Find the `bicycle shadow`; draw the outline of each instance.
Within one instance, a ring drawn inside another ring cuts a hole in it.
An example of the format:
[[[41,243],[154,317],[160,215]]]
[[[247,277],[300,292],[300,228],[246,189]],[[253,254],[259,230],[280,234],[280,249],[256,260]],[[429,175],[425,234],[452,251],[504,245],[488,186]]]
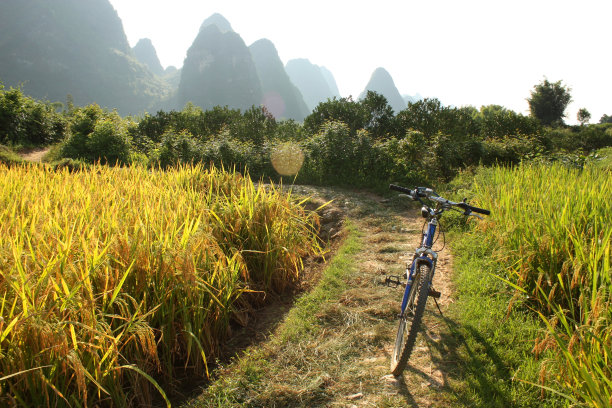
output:
[[[403,397],[406,404],[405,407],[414,408],[419,408],[420,406],[414,398],[414,397],[410,392],[407,384],[405,380],[405,376],[401,376],[396,378],[397,382],[396,387],[398,389],[398,393]],[[408,369],[411,371],[413,369]]]
[[[432,362],[428,370],[410,365],[405,369],[409,377],[417,376],[421,381],[420,387],[424,385],[437,390],[441,393],[450,394],[454,400],[465,406],[486,408],[493,407],[518,407],[516,401],[509,400],[506,393],[502,388],[503,384],[512,381],[512,375],[510,370],[491,345],[491,341],[483,337],[476,328],[470,325],[461,325],[451,318],[437,314],[436,320],[438,325],[445,325],[439,335],[427,329],[421,332],[420,337],[425,340],[425,346]],[[414,407],[418,406],[413,395],[410,391],[411,387],[419,386],[414,380],[406,384],[406,376],[401,376],[398,389],[399,393],[405,400],[407,406]],[[459,387],[469,386],[471,391],[478,398],[474,399],[466,397],[465,392],[460,392]],[[494,370],[484,369],[491,366]]]

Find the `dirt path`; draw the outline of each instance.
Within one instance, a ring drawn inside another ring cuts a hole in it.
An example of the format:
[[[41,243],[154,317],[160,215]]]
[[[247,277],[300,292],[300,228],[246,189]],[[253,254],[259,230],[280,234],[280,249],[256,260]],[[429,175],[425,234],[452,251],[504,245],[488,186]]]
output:
[[[354,359],[366,381],[347,383],[356,393],[336,399],[335,404],[339,406],[390,406],[441,407],[455,401],[451,394],[447,371],[453,364],[446,359],[442,338],[448,335],[446,325],[433,300],[429,299],[423,325],[425,329],[418,338],[407,368],[402,377],[396,378],[388,373],[397,323],[396,319],[403,292],[402,288],[393,289],[378,284],[387,275],[402,275],[406,264],[411,261],[413,252],[420,244],[424,220],[420,215],[420,207],[401,198],[386,201],[371,195],[356,194],[346,199],[354,205],[347,209],[348,216],[363,235],[364,244],[363,249],[357,256],[358,272],[354,279],[354,287],[344,295],[344,304],[351,306],[355,313],[378,318],[371,321],[372,329],[353,334],[359,336],[381,336],[381,343],[379,347]],[[440,253],[433,286],[443,294],[438,302],[443,314],[452,301],[452,285],[450,277],[452,269],[452,259],[450,251],[444,249]],[[443,240],[441,235],[433,249],[442,249]],[[349,404],[350,397],[355,396],[355,400]]]
[[[28,151],[28,152],[21,155],[24,160],[32,162],[41,162],[43,157],[49,152],[50,148],[38,148]]]
[[[428,303],[424,318],[424,331],[419,336],[407,368],[402,377],[396,378],[389,373],[390,358],[397,328],[397,315],[403,292],[401,288],[389,288],[380,284],[386,275],[401,275],[419,241],[423,222],[418,206],[399,197],[387,200],[368,194],[319,188],[296,187],[295,192],[334,201],[328,212],[342,212],[360,242],[360,249],[350,256],[351,271],[344,277],[345,285],[339,297],[323,302],[316,314],[317,323],[312,333],[287,342],[278,341],[278,333],[271,333],[270,338],[246,351],[244,360],[219,371],[217,384],[189,403],[189,407],[220,406],[287,407],[443,407],[463,405],[455,393],[459,374],[453,371],[458,340],[452,334],[452,321],[439,313],[432,299]],[[439,306],[444,314],[452,302],[452,284],[450,278],[452,261],[449,250],[441,251],[433,286],[442,293]],[[443,241],[441,236],[434,249],[440,249]]]

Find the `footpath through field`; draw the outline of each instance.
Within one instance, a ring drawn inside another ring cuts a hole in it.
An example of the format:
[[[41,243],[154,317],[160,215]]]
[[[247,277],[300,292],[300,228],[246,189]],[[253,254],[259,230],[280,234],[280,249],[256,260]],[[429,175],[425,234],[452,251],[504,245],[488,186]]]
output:
[[[329,266],[313,288],[302,295],[287,313],[279,313],[276,324],[269,325],[265,333],[245,332],[247,337],[264,337],[262,341],[249,347],[223,368],[218,369],[212,384],[199,395],[183,404],[190,407],[235,406],[272,407],[443,407],[466,405],[456,391],[461,387],[461,375],[455,367],[462,342],[453,327],[453,319],[440,313],[430,297],[424,319],[425,330],[419,336],[407,369],[402,377],[396,378],[389,374],[389,364],[396,332],[398,310],[403,288],[389,288],[380,284],[386,274],[401,275],[419,241],[423,220],[415,204],[399,197],[387,201],[369,194],[310,187],[294,187],[294,193],[313,197],[316,202],[334,201],[322,211],[323,221],[342,213],[344,218],[343,242],[339,251],[329,259]],[[452,263],[450,252],[447,247],[440,255],[433,286],[443,294],[438,304],[444,314],[452,302],[453,290],[450,278]],[[442,248],[443,240],[441,235],[433,249]]]

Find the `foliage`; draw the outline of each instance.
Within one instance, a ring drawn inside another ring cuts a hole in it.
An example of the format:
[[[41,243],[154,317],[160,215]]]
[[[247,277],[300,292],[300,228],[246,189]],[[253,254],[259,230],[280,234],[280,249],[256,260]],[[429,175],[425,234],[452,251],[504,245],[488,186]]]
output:
[[[571,101],[570,89],[562,84],[562,80],[552,83],[545,78],[542,82],[534,86],[534,89],[531,93],[531,97],[527,99],[529,104],[531,115],[536,118],[544,125],[550,126],[563,124],[564,113],[567,106]]]
[[[536,135],[542,130],[538,120],[532,117],[522,115],[498,105],[488,105],[481,107],[479,112],[475,114],[475,118],[478,122],[480,135],[484,138],[502,139],[511,135]]]
[[[317,214],[308,212],[274,186],[254,186],[248,178],[195,165],[161,172],[140,167],[120,168],[97,165],[78,171],[55,171],[47,167],[0,166],[0,201],[4,210],[0,215],[0,371],[3,377],[0,405],[47,406],[152,405],[153,387],[170,391],[177,374],[201,375],[218,354],[231,320],[244,323],[252,306],[267,300],[266,293],[279,293],[295,286],[301,273],[303,255],[320,253],[316,236]]]
[[[369,174],[370,167],[377,162],[377,151],[367,131],[360,131],[355,135],[351,134],[350,128],[342,122],[332,121],[324,124],[319,133],[311,138],[306,142],[305,149],[307,153],[302,177],[316,184],[330,184],[348,185],[359,180],[363,182],[376,174]]]
[[[392,108],[385,97],[373,91],[367,91],[366,96],[359,102],[364,112],[365,112],[366,120],[364,127],[375,139],[385,139],[391,136],[395,131],[395,122]]]
[[[612,123],[612,115],[609,116],[609,115],[604,114],[600,119],[599,123],[601,124],[608,123]]]
[[[0,84],[0,143],[4,144],[32,146],[44,145],[60,141],[63,137],[66,125],[63,117],[57,113],[51,104],[39,102],[29,97],[25,96],[19,88],[6,91]]]
[[[577,119],[580,123],[582,125],[586,125],[584,124],[588,123],[591,118],[591,114],[586,108],[582,108],[578,110],[577,115]]]
[[[438,133],[443,133],[457,137],[463,137],[471,135],[475,135],[479,133],[477,124],[474,118],[474,109],[469,107],[465,108],[444,107],[438,99],[425,99],[414,103],[409,103],[406,110],[399,112],[396,118],[398,129],[405,131],[409,129],[420,131],[428,138]]]
[[[488,105],[480,108],[443,106],[438,99],[427,99],[410,104],[395,117],[384,96],[369,91],[364,99],[356,102],[349,98],[332,99],[322,103],[301,124],[292,120],[276,121],[264,107],[252,107],[244,111],[218,106],[206,111],[190,103],[181,111],[158,111],[155,115],[147,114],[135,121],[124,119],[95,105],[77,109],[68,97],[67,109],[61,114],[50,111],[61,129],[54,140],[66,139],[60,148],[54,150],[54,160],[65,158],[91,163],[100,160],[106,163],[136,163],[167,168],[174,165],[201,162],[249,172],[253,178],[280,179],[271,164],[271,153],[284,142],[298,143],[306,160],[296,180],[301,183],[336,184],[377,188],[391,180],[400,183],[415,180],[450,180],[459,170],[480,164],[515,165],[526,160],[554,161],[560,160],[576,162],[572,157],[586,157],[592,150],[612,145],[612,128],[607,124],[566,127],[543,127],[537,118],[522,115],[498,105]],[[8,134],[15,134],[25,128],[14,121],[2,122]],[[4,93],[26,100],[17,90]]]
[[[569,152],[577,151],[588,152],[608,146],[612,146],[612,128],[607,125],[589,125],[587,126],[577,126],[562,128],[548,128],[543,133],[544,144],[549,145],[549,150],[554,151],[563,150]]]
[[[175,166],[182,164],[196,163],[200,161],[202,156],[202,148],[199,142],[186,130],[184,130],[178,133],[170,129],[162,135],[161,142],[149,158],[151,162],[164,168]]]
[[[367,119],[359,102],[353,101],[351,97],[338,99],[334,97],[333,99],[329,99],[325,102],[321,102],[304,121],[304,128],[308,134],[318,134],[326,123],[331,122],[343,122],[348,128],[349,132],[355,134],[358,129],[363,129],[367,121]]]
[[[19,155],[12,150],[6,146],[0,144],[0,164],[9,165],[20,164],[24,162]]]
[[[70,135],[63,145],[61,155],[66,158],[81,159],[91,163],[98,161],[110,164],[124,164],[129,163],[132,149],[126,122],[115,112],[104,111],[98,105],[92,105],[77,109],[73,114],[73,118],[70,129]]]
[[[229,126],[232,136],[240,142],[248,142],[252,143],[256,146],[262,146],[268,135],[274,134],[276,126],[276,122],[273,116],[267,111],[265,107],[255,107],[253,106],[245,111],[240,119],[233,122]]]
[[[488,139],[482,142],[483,153],[481,157],[481,164],[486,166],[497,165],[516,165],[525,160],[537,157],[542,153],[543,148],[539,143],[538,139],[531,137],[522,135],[518,135],[514,137]]]
[[[132,134],[135,146],[141,151],[146,152],[154,145],[161,142],[162,136],[171,129],[180,132],[185,130],[202,142],[207,140],[214,135],[219,133],[223,128],[238,120],[241,116],[239,110],[233,110],[226,107],[222,108],[217,106],[209,110],[205,111],[191,104],[187,104],[183,110],[166,112],[160,111],[154,116],[148,114],[138,121],[138,125],[133,129]]]

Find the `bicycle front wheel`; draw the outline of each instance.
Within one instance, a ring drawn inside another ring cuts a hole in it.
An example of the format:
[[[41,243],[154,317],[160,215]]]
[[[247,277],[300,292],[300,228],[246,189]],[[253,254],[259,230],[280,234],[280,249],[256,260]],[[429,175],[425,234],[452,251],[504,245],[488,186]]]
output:
[[[398,376],[402,373],[406,366],[414,346],[424,312],[429,292],[429,288],[432,277],[432,272],[430,266],[426,264],[421,264],[417,271],[409,294],[406,309],[399,319],[399,325],[394,348],[391,360],[391,371],[393,375]]]

